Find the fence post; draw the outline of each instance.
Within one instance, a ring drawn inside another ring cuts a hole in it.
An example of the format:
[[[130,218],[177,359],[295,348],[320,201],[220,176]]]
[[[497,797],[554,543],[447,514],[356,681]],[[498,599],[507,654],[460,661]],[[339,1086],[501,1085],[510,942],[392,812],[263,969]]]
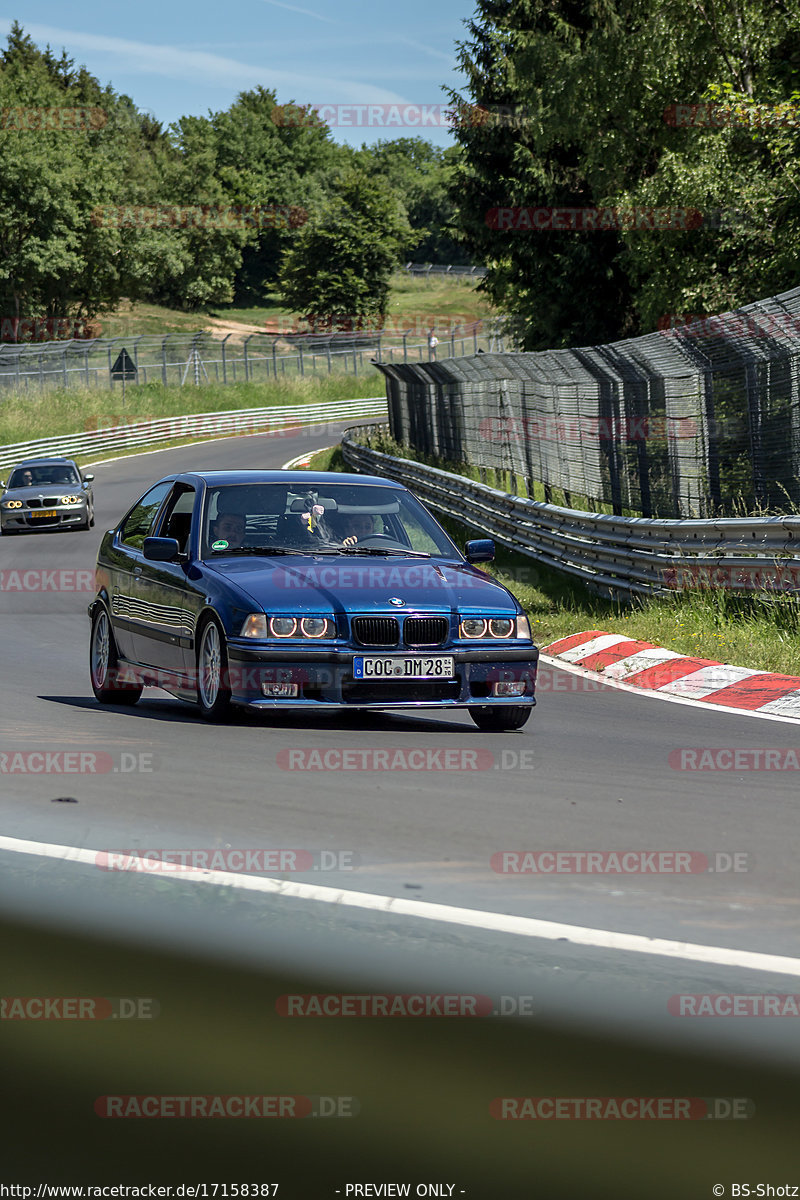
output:
[[[249,377],[249,367],[248,352],[249,340],[252,335],[248,335],[243,342],[243,355],[245,370],[245,381],[248,381]]]
[[[223,384],[227,384],[227,360],[226,358],[227,342],[231,334],[227,334],[222,341],[221,346],[221,350],[223,373]]]
[[[167,334],[162,341],[162,381],[164,386],[167,386],[167,369],[166,350],[166,346],[169,336]]]

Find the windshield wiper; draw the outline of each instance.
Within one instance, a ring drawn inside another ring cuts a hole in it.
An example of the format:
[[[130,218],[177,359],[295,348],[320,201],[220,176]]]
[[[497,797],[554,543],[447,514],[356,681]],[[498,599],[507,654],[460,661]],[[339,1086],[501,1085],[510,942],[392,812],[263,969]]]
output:
[[[385,548],[354,546],[349,547],[341,547],[336,552],[342,554],[349,554],[375,556],[385,556],[389,555],[402,556],[421,558],[431,558],[430,553],[415,551],[411,549],[400,549],[393,547]]]

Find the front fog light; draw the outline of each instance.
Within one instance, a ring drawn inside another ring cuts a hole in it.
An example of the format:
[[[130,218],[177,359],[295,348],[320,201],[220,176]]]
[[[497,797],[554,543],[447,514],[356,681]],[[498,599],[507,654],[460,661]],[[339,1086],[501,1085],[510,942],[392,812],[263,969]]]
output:
[[[499,681],[494,683],[492,687],[492,694],[497,697],[518,697],[525,694],[526,684],[524,679],[519,681]]]
[[[265,697],[272,698],[293,698],[298,696],[299,690],[299,685],[295,683],[262,683],[262,692]]]

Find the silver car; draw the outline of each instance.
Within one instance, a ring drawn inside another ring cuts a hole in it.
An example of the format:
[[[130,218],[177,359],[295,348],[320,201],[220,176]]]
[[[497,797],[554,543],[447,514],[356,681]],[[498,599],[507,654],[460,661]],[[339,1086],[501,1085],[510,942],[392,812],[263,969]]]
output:
[[[23,531],[72,527],[87,530],[94,525],[93,474],[82,475],[75,462],[65,457],[25,459],[13,469],[7,483],[0,480],[3,490],[0,496],[0,530],[5,536]]]

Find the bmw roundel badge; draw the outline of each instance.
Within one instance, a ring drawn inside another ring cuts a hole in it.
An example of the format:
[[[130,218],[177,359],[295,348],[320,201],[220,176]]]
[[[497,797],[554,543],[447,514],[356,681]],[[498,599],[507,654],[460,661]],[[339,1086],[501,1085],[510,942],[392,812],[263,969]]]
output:
[[[405,603],[404,600],[398,597],[389,597],[389,603],[397,607],[404,606]]]

